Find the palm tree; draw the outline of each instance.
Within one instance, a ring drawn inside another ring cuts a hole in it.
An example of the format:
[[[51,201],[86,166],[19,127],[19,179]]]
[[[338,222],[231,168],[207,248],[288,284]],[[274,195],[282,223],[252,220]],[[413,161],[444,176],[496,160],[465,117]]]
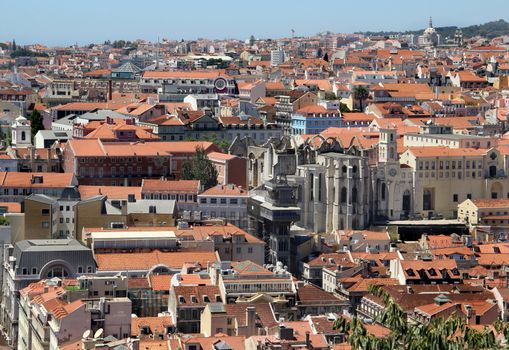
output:
[[[356,86],[353,90],[353,99],[359,101],[360,109],[362,112],[363,110],[363,101],[367,99],[369,96],[369,91],[363,86]]]

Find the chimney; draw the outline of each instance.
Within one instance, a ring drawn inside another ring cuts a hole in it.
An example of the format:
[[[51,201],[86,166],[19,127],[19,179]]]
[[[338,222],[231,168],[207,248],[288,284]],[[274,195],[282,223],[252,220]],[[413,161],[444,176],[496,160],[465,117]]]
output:
[[[255,323],[256,317],[256,307],[250,306],[249,305],[246,309],[246,320],[247,332],[247,336],[256,335],[256,321]]]
[[[308,331],[306,331],[305,335],[306,343],[306,347],[307,349],[311,349],[310,338],[310,332]]]
[[[112,99],[112,80],[109,80],[108,83],[108,100],[111,101]]]
[[[219,286],[219,276],[221,272],[219,268],[216,267],[215,270],[215,286]]]

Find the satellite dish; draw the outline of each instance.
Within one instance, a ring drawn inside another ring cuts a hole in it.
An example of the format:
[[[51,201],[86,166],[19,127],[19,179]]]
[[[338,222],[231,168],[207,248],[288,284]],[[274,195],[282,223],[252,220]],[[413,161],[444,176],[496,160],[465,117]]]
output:
[[[101,338],[104,332],[102,328],[100,328],[95,332],[94,337],[96,339],[97,339]]]
[[[90,330],[86,330],[83,334],[83,338],[85,338],[85,339],[90,337],[91,332]]]

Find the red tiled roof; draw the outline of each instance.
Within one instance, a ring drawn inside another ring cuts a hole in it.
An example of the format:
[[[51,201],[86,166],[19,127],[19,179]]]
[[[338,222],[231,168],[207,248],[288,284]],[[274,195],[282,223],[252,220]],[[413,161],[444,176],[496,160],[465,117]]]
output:
[[[74,177],[72,173],[36,173],[14,172],[0,172],[0,187],[19,188],[63,188],[72,187],[74,184]],[[33,180],[37,178],[43,179],[39,182]]]
[[[203,252],[163,252],[156,250],[151,252],[131,253],[96,253],[96,261],[98,266],[98,270],[107,271],[147,270],[157,265],[165,265],[172,269],[180,269],[184,263],[193,262],[198,262],[201,266],[206,267],[208,263],[214,263],[217,259],[215,253],[207,251]]]
[[[141,192],[170,192],[193,193],[198,193],[200,186],[200,180],[166,180],[148,179],[144,179],[141,188]]]

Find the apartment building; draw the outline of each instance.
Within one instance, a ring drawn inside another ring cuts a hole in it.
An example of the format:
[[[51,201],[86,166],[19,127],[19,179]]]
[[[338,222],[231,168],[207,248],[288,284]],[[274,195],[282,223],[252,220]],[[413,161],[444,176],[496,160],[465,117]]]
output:
[[[199,194],[198,197],[199,208],[204,216],[211,218],[222,218],[242,229],[247,229],[248,220],[247,219],[247,200],[249,196],[248,191],[232,184],[227,185],[218,185],[207,190]]]
[[[214,165],[218,172],[218,184],[225,185],[233,184],[234,185],[246,189],[248,188],[247,177],[248,177],[247,172],[248,172],[247,165],[247,159],[230,154],[226,154],[218,152],[210,152],[208,157]]]
[[[206,306],[212,303],[221,303],[223,302],[220,291],[218,286],[201,285],[191,286],[176,286],[172,285],[170,291],[168,310],[176,321],[176,327],[179,332],[188,333],[198,333],[200,330],[200,318],[202,313]]]
[[[141,185],[141,198],[153,200],[174,200],[179,214],[186,210],[191,212],[197,208],[198,199],[198,195],[201,189],[199,180],[185,180],[149,179],[143,179]]]
[[[74,208],[74,230],[76,239],[82,240],[82,234],[83,228],[88,227],[121,228],[128,226],[145,227],[162,226],[175,225],[176,209],[174,200],[163,201],[157,200],[136,200],[133,195],[129,197],[127,201],[114,199],[110,200],[107,196],[102,195],[98,195],[93,197],[77,202]]]
[[[335,127],[342,127],[342,119],[339,110],[339,106],[333,105],[329,102],[324,104],[306,106],[298,110],[291,116],[292,124],[292,135],[299,135],[318,134],[320,133],[328,128]]]
[[[22,202],[24,198],[32,194],[40,194],[59,198],[66,197],[68,193],[73,194],[77,184],[77,180],[72,173],[47,173],[37,172],[33,173],[15,172],[0,172],[0,201],[9,202]]]
[[[159,99],[162,101],[169,101],[176,102],[183,101],[186,96],[193,94],[227,94],[232,95],[236,93],[237,89],[235,79],[227,75],[224,71],[218,70],[205,70],[201,71],[145,71],[140,81],[140,87],[143,93],[159,93]]]
[[[67,143],[64,150],[64,171],[75,175],[81,184],[90,185],[121,185],[140,186],[143,178],[156,178],[167,177],[180,178],[183,162],[194,155],[197,148],[201,147],[208,153],[220,150],[210,142],[160,142],[138,143],[108,143],[98,140],[72,140]]]
[[[30,284],[46,278],[50,279],[54,277],[63,278],[72,278],[85,273],[93,273],[97,270],[92,251],[75,240],[65,239],[52,240],[46,239],[44,240],[24,240],[4,247],[3,282],[2,300],[0,308],[1,323],[5,330],[9,345],[15,345],[18,339],[19,291]]]

